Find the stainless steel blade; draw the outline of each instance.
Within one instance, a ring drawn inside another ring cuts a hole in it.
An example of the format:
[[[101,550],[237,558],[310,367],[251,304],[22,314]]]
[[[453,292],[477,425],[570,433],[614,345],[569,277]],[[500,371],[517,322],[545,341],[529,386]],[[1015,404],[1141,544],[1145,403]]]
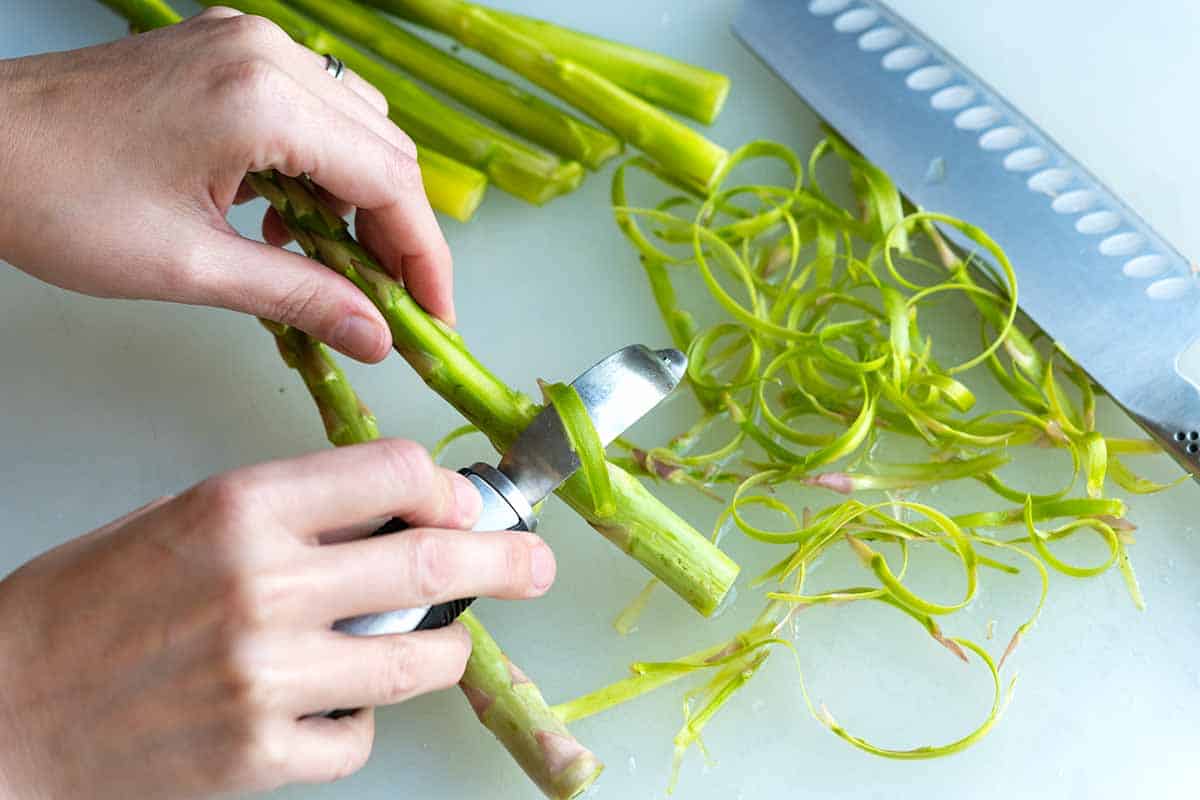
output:
[[[966,219],[984,229],[1009,253],[1017,276],[1020,306],[1194,475],[1200,475],[1200,292],[1192,265],[1048,136],[964,66],[877,0],[745,0],[734,25],[735,34],[825,119],[866,156],[890,174],[904,193],[918,205]],[[945,231],[962,246],[970,245],[954,231]]]
[[[602,443],[606,446],[667,397],[683,378],[688,361],[682,352],[671,349],[655,351],[640,345],[632,345],[619,350],[588,369],[571,383],[579,394]],[[499,468],[518,488],[532,506],[544,498],[580,467],[579,459],[569,446],[558,414],[548,405],[517,438],[500,461]]]

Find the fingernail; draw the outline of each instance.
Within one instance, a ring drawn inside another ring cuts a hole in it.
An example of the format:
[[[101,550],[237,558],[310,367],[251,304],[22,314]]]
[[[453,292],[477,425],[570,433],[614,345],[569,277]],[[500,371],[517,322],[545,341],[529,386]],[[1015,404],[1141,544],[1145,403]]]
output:
[[[461,521],[461,527],[468,528],[475,524],[479,516],[481,505],[481,498],[478,490],[467,477],[454,474],[454,487],[455,505]]]
[[[531,579],[536,590],[543,592],[550,587],[554,580],[556,572],[556,565],[554,557],[548,546],[541,542],[532,545],[530,566],[531,572]]]
[[[338,349],[349,354],[363,356],[374,356],[382,349],[383,332],[377,322],[356,314],[351,314],[344,318],[333,331],[331,343]]]

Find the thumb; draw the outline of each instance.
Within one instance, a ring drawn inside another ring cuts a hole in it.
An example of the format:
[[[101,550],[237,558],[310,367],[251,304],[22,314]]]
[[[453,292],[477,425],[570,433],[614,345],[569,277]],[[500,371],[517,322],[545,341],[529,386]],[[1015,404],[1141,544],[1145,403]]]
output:
[[[243,237],[233,232],[218,232],[206,238],[206,247],[201,256],[204,266],[198,302],[255,315],[300,329],[347,355],[363,361],[376,362],[385,357],[391,346],[390,332],[380,313],[362,292],[348,280],[310,258]]]

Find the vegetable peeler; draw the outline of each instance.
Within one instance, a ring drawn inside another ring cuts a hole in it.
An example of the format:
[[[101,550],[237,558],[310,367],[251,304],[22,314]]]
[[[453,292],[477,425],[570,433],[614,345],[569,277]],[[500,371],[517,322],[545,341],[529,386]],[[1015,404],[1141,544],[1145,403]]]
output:
[[[570,445],[555,407],[548,404],[517,437],[496,466],[480,462],[460,470],[480,492],[483,508],[473,531],[534,531],[537,525],[534,507],[580,468],[580,461]],[[605,447],[666,398],[681,381],[687,368],[686,356],[676,349],[653,350],[641,345],[633,345],[620,349],[592,366],[572,382],[600,439]],[[401,633],[450,625],[475,599],[465,598],[435,605],[355,616],[337,621],[333,629],[353,635],[364,636]],[[393,518],[372,535],[393,534],[409,527],[401,518]]]

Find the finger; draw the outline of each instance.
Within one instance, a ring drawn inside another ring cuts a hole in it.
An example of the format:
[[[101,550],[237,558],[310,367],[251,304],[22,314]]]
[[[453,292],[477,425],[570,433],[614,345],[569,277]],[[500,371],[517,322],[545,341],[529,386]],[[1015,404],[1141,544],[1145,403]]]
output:
[[[303,256],[244,238],[232,231],[214,231],[205,227],[192,251],[204,274],[192,280],[197,292],[181,292],[177,299],[223,307],[276,321],[301,329],[349,356],[366,361],[379,361],[386,355],[391,345],[390,333],[380,313],[361,291],[346,279],[320,264]]]
[[[341,527],[333,530],[320,532],[317,537],[317,543],[321,545],[335,544],[365,538],[369,536],[389,521],[389,518],[380,517],[370,520]]]
[[[375,725],[373,708],[360,708],[355,713],[337,718],[310,716],[297,721],[289,749],[286,782],[307,783],[321,783],[339,780],[356,772],[364,766],[370,755],[374,737]]]
[[[249,172],[275,167],[289,176],[307,172],[319,185],[360,209],[357,219],[359,233],[368,249],[372,249],[392,276],[403,279],[416,300],[430,312],[451,323],[455,320],[452,296],[452,265],[449,250],[424,191],[417,160],[300,86],[278,82],[271,92],[263,93],[262,104],[276,104],[274,111],[265,111],[267,130],[256,130],[255,158],[248,167]]]
[[[479,512],[480,501],[477,489],[463,476],[436,466],[422,446],[404,440],[386,439],[340,448],[282,461],[269,462],[229,472],[222,478],[237,486],[277,523],[300,536],[315,541],[321,533],[381,517],[399,516],[415,525],[470,527]]]
[[[453,299],[453,263],[450,251],[422,189],[421,200],[382,209],[361,209],[356,216],[356,231],[363,244],[380,259],[383,265],[393,276],[401,279],[416,301],[427,311],[453,326],[457,320]]]
[[[295,80],[323,101],[373,132],[410,157],[416,158],[416,144],[387,117],[387,101],[379,90],[348,69],[344,69],[341,81],[336,80],[326,71],[326,57],[290,40],[285,42],[277,56],[282,66]]]
[[[344,68],[340,83],[369,105],[379,116],[386,117],[388,113],[388,101],[380,90],[348,68]],[[321,71],[326,73],[327,79],[337,82],[328,73],[325,56],[302,47],[304,53]]]
[[[392,535],[379,536],[322,547],[313,559],[309,600],[330,622],[349,616],[436,604],[458,598],[484,596],[505,599],[523,599],[541,596],[553,582],[556,570],[555,559],[548,546],[535,534],[519,532],[474,532],[419,528]]]
[[[327,645],[322,648],[328,655],[309,665],[300,678],[303,684],[297,688],[296,695],[306,707],[315,710],[380,706],[395,704],[423,694],[452,687],[461,679],[471,648],[470,636],[459,622],[443,628],[396,635],[356,637],[329,631]]]

